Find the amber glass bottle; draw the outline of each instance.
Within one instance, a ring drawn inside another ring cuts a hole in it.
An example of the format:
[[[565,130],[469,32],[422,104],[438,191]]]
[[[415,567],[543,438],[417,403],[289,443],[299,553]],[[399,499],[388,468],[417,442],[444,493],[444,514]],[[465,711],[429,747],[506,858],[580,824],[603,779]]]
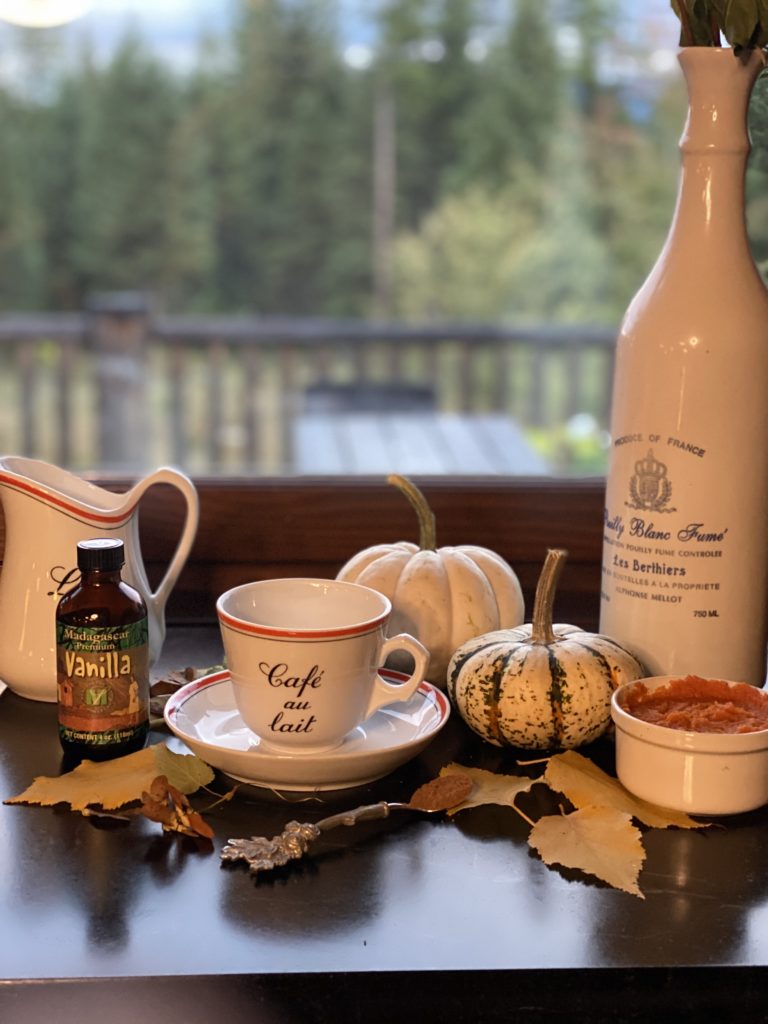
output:
[[[97,538],[78,543],[77,558],[81,576],[79,584],[60,599],[56,613],[58,715],[60,740],[68,761],[105,760],[136,751],[144,746],[148,732],[149,685],[148,632],[146,607],[140,595],[120,578],[124,561],[124,547],[121,539]]]

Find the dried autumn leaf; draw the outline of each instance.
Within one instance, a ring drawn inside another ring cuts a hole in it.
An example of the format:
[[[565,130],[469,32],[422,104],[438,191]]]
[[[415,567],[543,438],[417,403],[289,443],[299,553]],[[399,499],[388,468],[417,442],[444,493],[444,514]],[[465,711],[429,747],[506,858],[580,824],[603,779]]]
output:
[[[514,807],[517,795],[530,790],[537,780],[521,776],[499,774],[481,769],[465,767],[454,762],[441,769],[440,777],[456,774],[467,776],[472,780],[474,786],[469,796],[456,806],[449,809],[448,813],[453,814],[461,810],[485,804],[495,804]]]
[[[163,744],[157,744],[128,755],[105,762],[85,761],[72,771],[58,777],[38,776],[23,793],[4,802],[8,804],[33,804],[51,806],[60,803],[68,803],[72,810],[82,811],[93,806],[111,810],[141,799],[143,792],[149,790],[158,775],[163,775],[180,791],[190,793],[211,782],[215,776],[212,769],[195,755],[183,755],[172,752]]]
[[[474,784],[471,778],[465,773],[450,772],[428,782],[419,787],[412,795],[408,803],[410,807],[427,811],[444,810],[455,807],[464,801],[472,791]]]
[[[189,666],[182,669],[171,670],[163,676],[152,683],[150,690],[151,696],[160,696],[173,693],[186,684],[213,673],[222,669],[224,665],[219,664],[201,668]]]
[[[150,724],[152,728],[161,728],[164,724],[164,713],[165,707],[171,695],[170,693],[160,695],[150,696],[149,706]]]
[[[555,864],[584,871],[623,891],[644,898],[638,884],[639,873],[645,858],[640,831],[633,825],[630,814],[607,807],[589,806],[566,815],[549,815],[541,818],[532,828],[528,842],[547,865]]]
[[[204,668],[187,667],[170,671],[153,683],[150,688],[150,714],[153,720],[153,724],[159,725],[163,723],[164,709],[171,695],[188,683],[222,669],[223,665],[215,665]]]
[[[172,829],[187,835],[203,838],[210,840],[214,837],[214,831],[205,821],[200,813],[193,808],[186,796],[174,787],[169,787],[169,798],[175,810],[176,816]]]
[[[562,793],[577,808],[596,807],[609,808],[626,813],[651,827],[662,828],[673,826],[681,828],[698,828],[707,827],[705,823],[695,821],[685,813],[667,809],[636,798],[625,789],[618,780],[605,773],[587,758],[570,750],[549,759],[542,781],[558,792]]]
[[[154,801],[164,801],[167,796],[169,787],[168,778],[164,775],[159,775],[153,781],[148,791],[142,794],[142,800],[150,799]]]
[[[152,783],[150,790],[142,793],[142,801],[140,813],[152,821],[166,825],[171,822],[173,811],[168,801],[168,784],[165,776],[158,776]]]
[[[215,834],[213,830],[203,818],[200,813],[194,810],[190,810],[188,814],[191,832],[196,836],[207,839],[212,840]]]
[[[194,670],[188,668],[183,670],[174,670],[169,672],[161,678],[154,681],[150,688],[150,696],[165,696],[174,693],[184,685],[195,679]]]
[[[194,810],[186,796],[169,782],[165,776],[158,776],[153,782],[149,790],[143,793],[140,813],[152,821],[161,823],[164,831],[177,832],[188,836],[212,839],[215,833],[198,812]]]
[[[164,744],[159,744],[149,748],[155,751],[155,760],[159,774],[165,775],[169,783],[183,793],[188,794],[196,792],[200,787],[209,785],[214,777],[214,772],[208,764],[197,756],[181,755],[172,751]]]

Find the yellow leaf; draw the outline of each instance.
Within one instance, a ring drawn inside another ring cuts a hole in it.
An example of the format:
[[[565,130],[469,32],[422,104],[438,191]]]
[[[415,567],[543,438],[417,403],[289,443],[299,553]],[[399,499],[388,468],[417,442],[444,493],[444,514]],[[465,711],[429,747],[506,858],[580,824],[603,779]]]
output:
[[[164,744],[157,744],[148,748],[154,751],[158,774],[165,776],[171,786],[185,794],[195,793],[201,786],[207,786],[214,779],[214,772],[208,764],[196,756],[179,754],[172,751]]]
[[[621,811],[654,828],[666,828],[672,826],[683,828],[700,828],[708,826],[691,818],[685,813],[663,808],[635,797],[624,788],[619,781],[604,772],[584,756],[570,750],[550,758],[542,780],[553,789],[563,794],[577,808],[597,806]]]
[[[623,891],[644,898],[637,879],[645,857],[640,831],[632,823],[630,815],[607,807],[585,807],[566,815],[551,815],[541,818],[532,828],[528,841],[530,846],[537,851],[546,864],[558,864],[564,867],[578,869],[594,876]]]
[[[490,803],[505,806],[515,806],[515,799],[519,793],[527,792],[537,780],[521,776],[499,774],[481,769],[465,767],[454,762],[441,769],[440,776],[455,774],[462,774],[471,778],[474,784],[474,788],[466,799],[448,811],[451,815],[461,810]]]
[[[111,810],[140,799],[158,775],[165,775],[170,783],[182,792],[191,793],[212,781],[214,774],[210,767],[194,755],[175,754],[163,744],[157,744],[128,755],[105,762],[85,761],[72,771],[58,777],[38,776],[23,793],[4,802],[8,804],[33,804],[51,806],[60,803],[68,803],[72,810],[83,811],[92,806],[96,806]]]

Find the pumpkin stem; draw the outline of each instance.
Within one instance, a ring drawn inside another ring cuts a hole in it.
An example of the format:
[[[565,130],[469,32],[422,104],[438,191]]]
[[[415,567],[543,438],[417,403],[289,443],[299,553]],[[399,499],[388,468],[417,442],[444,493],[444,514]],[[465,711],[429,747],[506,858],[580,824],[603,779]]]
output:
[[[435,518],[422,492],[407,478],[397,474],[392,474],[387,477],[387,482],[398,488],[409,501],[416,512],[418,518],[420,533],[419,545],[421,550],[436,550],[436,529]]]
[[[549,549],[537,583],[532,616],[532,630],[531,639],[533,643],[547,645],[552,644],[556,639],[553,629],[553,607],[556,588],[563,568],[568,555],[567,551],[560,549]]]

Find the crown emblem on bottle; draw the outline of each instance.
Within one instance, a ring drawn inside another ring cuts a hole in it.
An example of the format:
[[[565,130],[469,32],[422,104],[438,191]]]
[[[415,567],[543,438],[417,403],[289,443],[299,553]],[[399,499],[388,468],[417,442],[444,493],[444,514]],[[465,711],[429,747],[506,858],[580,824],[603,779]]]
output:
[[[650,478],[658,480],[667,475],[667,467],[653,456],[652,450],[649,450],[647,456],[643,459],[637,460],[635,464],[635,475],[641,478]]]
[[[629,488],[631,500],[625,503],[628,507],[644,511],[669,512],[676,511],[669,504],[672,492],[672,486],[667,474],[667,466],[654,456],[651,448],[645,457],[637,460],[634,465],[634,473],[630,480]]]

